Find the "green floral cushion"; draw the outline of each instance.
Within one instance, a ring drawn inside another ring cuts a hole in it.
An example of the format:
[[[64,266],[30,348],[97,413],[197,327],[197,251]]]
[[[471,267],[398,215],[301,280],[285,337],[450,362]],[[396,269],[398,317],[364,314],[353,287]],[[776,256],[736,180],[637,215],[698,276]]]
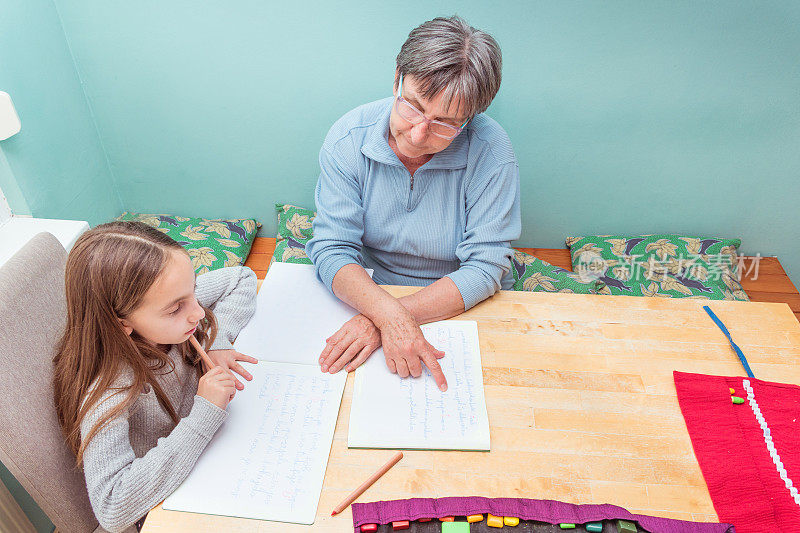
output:
[[[518,291],[571,293],[586,294],[608,294],[604,283],[596,280],[584,281],[575,273],[556,266],[521,251],[515,250],[513,260],[513,275],[515,282],[511,289]]]
[[[748,297],[738,280],[738,259],[737,250],[741,243],[740,239],[725,239],[690,237],[671,234],[634,236],[609,235],[578,237],[570,237],[565,241],[570,248],[573,270],[585,281],[595,280],[602,281],[612,295],[622,295],[748,301]]]
[[[305,246],[312,237],[312,223],[316,215],[315,211],[288,204],[275,204],[277,215],[278,231],[276,239],[276,247],[271,261],[306,264],[312,264],[305,251]]]
[[[160,214],[144,214],[125,212],[116,220],[131,220],[143,222],[163,232],[183,246],[188,252],[196,272],[200,274],[223,267],[243,265],[249,253],[260,224],[254,219],[212,219],[184,217]]]

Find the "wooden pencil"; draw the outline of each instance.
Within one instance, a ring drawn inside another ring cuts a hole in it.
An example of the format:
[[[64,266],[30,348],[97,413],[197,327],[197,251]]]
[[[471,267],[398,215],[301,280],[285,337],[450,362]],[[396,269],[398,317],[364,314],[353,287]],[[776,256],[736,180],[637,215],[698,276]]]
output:
[[[208,371],[216,366],[202,347],[194,335],[190,335],[189,339],[191,343],[200,356],[203,361],[206,365]]]
[[[392,458],[341,502],[333,511],[330,516],[333,516],[341,512],[346,508],[354,501],[376,481],[398,462],[402,459],[403,455],[402,451],[398,451]]]

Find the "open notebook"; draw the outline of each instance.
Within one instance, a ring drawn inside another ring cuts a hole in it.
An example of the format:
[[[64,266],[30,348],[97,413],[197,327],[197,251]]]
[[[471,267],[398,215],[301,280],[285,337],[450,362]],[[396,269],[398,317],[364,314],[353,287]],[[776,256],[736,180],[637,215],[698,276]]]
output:
[[[261,360],[257,365],[244,364],[254,377],[229,405],[227,419],[202,455],[186,480],[164,503],[164,509],[309,524],[314,521],[347,374],[322,374],[317,361],[327,339],[357,312],[334,297],[316,277],[313,266],[283,263],[273,263],[258,294],[256,313],[234,343],[237,350]]]
[[[387,369],[382,349],[377,350],[357,371],[349,424],[348,447],[364,448],[442,449],[488,451],[490,447],[490,434],[484,392],[477,322],[448,320],[423,325],[421,329],[427,341],[447,355],[439,361],[448,383],[448,391],[441,392],[429,372],[424,368],[422,377],[401,379]]]

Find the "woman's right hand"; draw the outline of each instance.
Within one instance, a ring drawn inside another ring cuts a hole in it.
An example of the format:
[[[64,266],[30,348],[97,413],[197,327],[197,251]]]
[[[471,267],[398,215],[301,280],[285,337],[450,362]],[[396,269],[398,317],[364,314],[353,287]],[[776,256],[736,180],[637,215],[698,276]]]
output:
[[[409,312],[401,307],[401,311],[382,323],[380,329],[385,358],[388,369],[393,373],[397,373],[400,377],[405,378],[410,375],[415,378],[421,376],[423,364],[427,367],[439,388],[443,392],[447,390],[447,382],[438,360],[445,357],[445,353],[434,348],[425,338],[419,326]]]
[[[225,409],[235,393],[235,380],[230,371],[225,369],[220,366],[215,366],[200,378],[198,386],[197,394],[217,406],[221,409]]]

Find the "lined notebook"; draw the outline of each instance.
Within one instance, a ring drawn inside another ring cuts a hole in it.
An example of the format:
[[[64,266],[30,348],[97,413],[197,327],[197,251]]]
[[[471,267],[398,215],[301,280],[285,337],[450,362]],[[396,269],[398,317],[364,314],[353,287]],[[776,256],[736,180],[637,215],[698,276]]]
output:
[[[473,321],[455,321],[449,320],[422,325],[424,337],[435,347],[445,352],[445,357],[439,361],[448,383],[448,390],[442,393],[426,368],[420,378],[401,378],[387,369],[382,349],[377,350],[357,371],[349,424],[348,446],[356,448],[440,449],[489,451],[490,447],[490,434],[484,393],[477,323]]]
[[[234,343],[237,350],[261,360],[257,365],[243,364],[254,377],[229,405],[227,419],[201,456],[187,479],[164,503],[164,509],[309,524],[314,522],[346,378],[344,371],[334,375],[322,374],[317,361],[326,339],[357,312],[332,296],[315,275],[313,266],[275,262],[269,269],[258,295],[256,313]]]

